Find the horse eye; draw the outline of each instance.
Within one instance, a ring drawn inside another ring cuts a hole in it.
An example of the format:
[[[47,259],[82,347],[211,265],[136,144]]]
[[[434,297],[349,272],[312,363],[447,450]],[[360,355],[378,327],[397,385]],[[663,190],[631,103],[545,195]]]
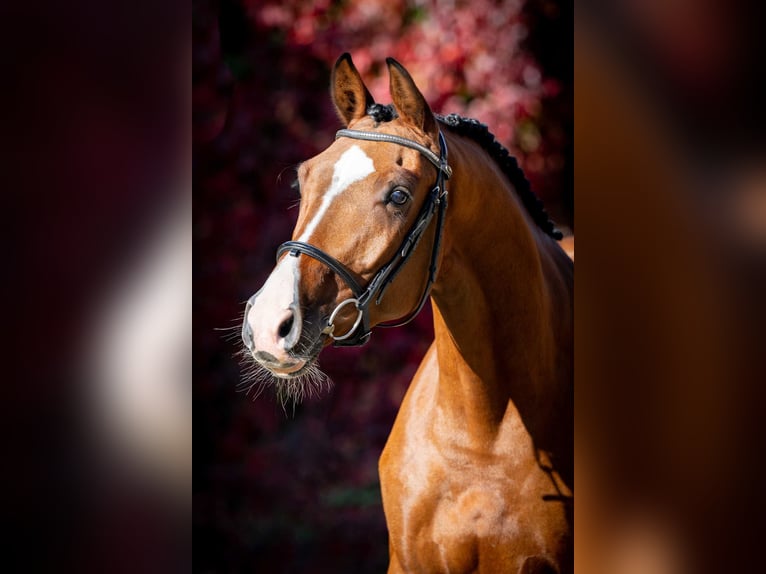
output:
[[[390,193],[389,197],[389,201],[396,205],[400,206],[405,204],[410,198],[410,194],[405,189],[397,187]]]

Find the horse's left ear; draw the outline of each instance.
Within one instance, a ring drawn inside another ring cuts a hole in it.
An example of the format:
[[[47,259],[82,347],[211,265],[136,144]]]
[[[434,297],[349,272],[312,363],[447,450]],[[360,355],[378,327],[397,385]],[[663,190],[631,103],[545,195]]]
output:
[[[388,66],[390,79],[390,92],[393,103],[400,117],[408,121],[436,139],[438,133],[438,127],[432,111],[410,75],[402,65],[394,59],[389,57],[386,61]]]

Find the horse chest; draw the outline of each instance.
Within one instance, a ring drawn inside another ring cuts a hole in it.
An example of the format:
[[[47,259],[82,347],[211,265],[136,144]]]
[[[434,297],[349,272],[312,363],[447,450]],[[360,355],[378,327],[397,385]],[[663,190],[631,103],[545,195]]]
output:
[[[565,529],[563,515],[553,505],[544,503],[539,492],[539,479],[533,472],[517,478],[508,477],[502,468],[487,467],[467,469],[432,460],[419,465],[402,467],[396,478],[383,484],[391,541],[396,550],[404,572],[516,572],[526,559],[533,556],[543,556],[555,564],[560,538]]]
[[[562,505],[546,501],[542,497],[551,489],[549,480],[536,464],[531,449],[515,456],[480,456],[447,446],[433,434],[428,422],[432,420],[432,397],[421,373],[416,379],[398,417],[381,460],[381,484],[392,549],[392,572],[517,572],[530,556],[552,565],[558,562],[567,528]]]

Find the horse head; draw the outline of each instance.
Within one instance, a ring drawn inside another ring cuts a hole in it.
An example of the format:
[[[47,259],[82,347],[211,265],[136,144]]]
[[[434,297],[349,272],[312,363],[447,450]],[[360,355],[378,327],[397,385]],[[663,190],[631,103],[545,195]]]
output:
[[[332,101],[345,128],[328,148],[300,165],[297,174],[301,198],[299,215],[291,240],[280,247],[276,266],[260,290],[248,300],[242,331],[243,341],[253,359],[280,381],[299,379],[310,371],[320,351],[327,345],[358,345],[367,342],[373,326],[415,315],[426,299],[438,265],[438,245],[446,198],[444,183],[450,172],[446,159],[446,147],[434,115],[407,71],[395,60],[388,58],[392,107],[376,104],[348,54],[340,56],[332,72],[331,89]],[[422,235],[431,248],[416,248]]]

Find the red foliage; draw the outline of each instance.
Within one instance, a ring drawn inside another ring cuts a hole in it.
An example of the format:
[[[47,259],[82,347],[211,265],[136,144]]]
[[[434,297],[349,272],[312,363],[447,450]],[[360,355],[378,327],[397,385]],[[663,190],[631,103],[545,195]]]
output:
[[[283,33],[288,44],[304,47],[319,60],[330,64],[343,51],[351,51],[356,65],[377,100],[388,102],[388,80],[381,65],[389,55],[404,63],[436,112],[453,113],[476,118],[490,126],[500,141],[519,157],[538,194],[552,202],[558,199],[566,143],[559,118],[546,116],[552,109],[543,105],[543,101],[555,99],[562,91],[562,79],[546,74],[534,56],[522,43],[530,33],[524,1],[499,2],[492,0],[458,1],[450,10],[435,0],[412,2],[401,0],[368,0],[362,3],[258,1],[246,2],[248,18],[258,26]],[[542,8],[556,15],[557,7],[554,2],[539,2]]]

